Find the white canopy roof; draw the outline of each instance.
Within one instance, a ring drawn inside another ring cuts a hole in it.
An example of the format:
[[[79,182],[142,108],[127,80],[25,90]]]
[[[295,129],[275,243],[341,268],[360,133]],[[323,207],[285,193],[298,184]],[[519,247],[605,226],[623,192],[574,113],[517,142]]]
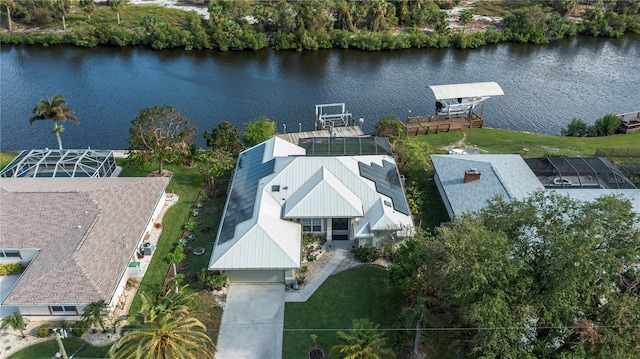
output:
[[[459,98],[480,97],[504,95],[504,93],[500,85],[495,82],[481,82],[477,83],[466,83],[462,84],[440,85],[428,86],[434,93],[436,100],[450,99]]]

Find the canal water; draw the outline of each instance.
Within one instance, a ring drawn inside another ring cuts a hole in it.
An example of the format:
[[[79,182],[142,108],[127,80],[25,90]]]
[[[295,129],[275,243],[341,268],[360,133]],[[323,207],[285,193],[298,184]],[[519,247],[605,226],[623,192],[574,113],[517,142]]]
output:
[[[204,146],[203,131],[209,131],[222,120],[227,120],[243,129],[245,124],[264,115],[277,122],[278,131],[312,130],[316,104],[343,102],[356,119],[364,118],[363,130],[369,133],[380,118],[388,116],[400,117],[433,114],[435,100],[427,85],[496,81],[503,87],[505,95],[487,100],[484,111],[485,126],[555,135],[574,117],[591,123],[608,113],[620,113],[640,110],[640,35],[626,35],[618,40],[577,36],[546,45],[512,44],[490,45],[471,50],[445,49],[416,49],[387,52],[366,52],[355,50],[325,50],[301,53],[266,50],[255,52],[218,52],[106,47],[89,49],[63,46],[44,47],[22,46],[2,46],[0,53],[0,149],[5,150],[56,147],[51,124],[44,122],[28,125],[32,110],[40,99],[57,94],[64,95],[81,124],[66,123],[62,137],[65,148],[119,149],[127,147],[128,130],[139,109],[156,105],[173,104],[197,125],[197,143]]]

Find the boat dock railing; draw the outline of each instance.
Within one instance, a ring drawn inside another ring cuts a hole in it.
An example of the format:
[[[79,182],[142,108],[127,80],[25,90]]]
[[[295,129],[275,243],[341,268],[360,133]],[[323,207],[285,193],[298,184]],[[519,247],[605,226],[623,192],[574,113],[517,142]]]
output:
[[[617,132],[622,133],[627,133],[640,131],[640,111],[630,112],[616,115],[620,120],[620,124],[618,127]]]

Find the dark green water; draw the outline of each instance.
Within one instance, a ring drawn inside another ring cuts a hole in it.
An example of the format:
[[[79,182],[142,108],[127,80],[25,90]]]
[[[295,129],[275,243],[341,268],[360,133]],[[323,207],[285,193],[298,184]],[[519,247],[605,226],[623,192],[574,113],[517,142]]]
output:
[[[140,109],[155,105],[172,104],[198,126],[198,144],[203,145],[202,133],[226,119],[242,128],[244,124],[264,115],[277,122],[279,131],[285,123],[288,131],[312,130],[316,104],[345,102],[355,118],[365,118],[364,128],[368,133],[381,117],[433,114],[435,100],[427,85],[488,81],[497,81],[503,88],[506,95],[489,99],[485,106],[486,126],[556,135],[574,116],[590,123],[606,114],[640,110],[640,35],[628,35],[620,39],[577,37],[544,45],[498,44],[471,50],[439,49],[418,49],[390,52],[364,52],[352,50],[330,50],[304,53],[271,51],[222,53],[174,50],[157,51],[140,48],[98,48],[3,46],[0,52],[0,150],[57,147],[50,123],[38,123],[29,128],[27,121],[38,99],[62,93],[82,123],[78,126],[68,122],[62,137],[65,148],[119,149],[127,147],[128,128]]]

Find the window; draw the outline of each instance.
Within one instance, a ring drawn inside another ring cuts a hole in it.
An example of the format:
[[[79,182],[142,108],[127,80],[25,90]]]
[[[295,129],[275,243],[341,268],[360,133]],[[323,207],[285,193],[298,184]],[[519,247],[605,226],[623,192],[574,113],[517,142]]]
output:
[[[278,185],[272,185],[272,192],[279,192],[280,190],[280,186]]]
[[[321,218],[304,218],[306,219],[301,219],[301,223],[303,227],[303,231],[306,232],[322,232],[323,230],[323,222]]]
[[[20,258],[21,260],[21,255],[19,250],[0,250],[0,258]]]
[[[51,315],[52,314],[78,314],[76,306],[50,306]]]

